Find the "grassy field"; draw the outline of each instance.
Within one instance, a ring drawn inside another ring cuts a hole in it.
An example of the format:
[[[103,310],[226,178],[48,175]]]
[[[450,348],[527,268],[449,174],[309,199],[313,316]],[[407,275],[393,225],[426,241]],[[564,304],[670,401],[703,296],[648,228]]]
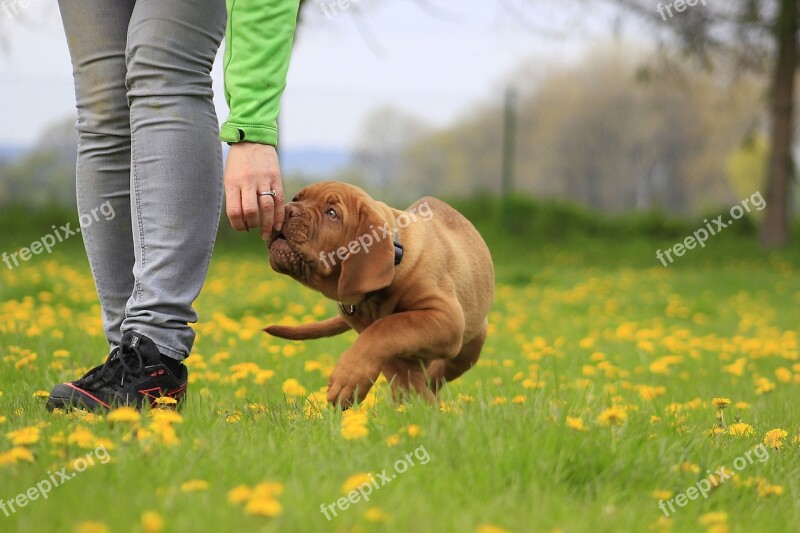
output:
[[[0,498],[7,503],[65,467],[68,480],[6,517],[0,509],[0,531],[482,531],[771,531],[795,529],[800,518],[800,369],[797,312],[800,296],[797,252],[767,255],[754,251],[752,231],[729,231],[665,269],[655,260],[655,248],[666,248],[690,233],[691,225],[620,221],[594,225],[540,217],[520,207],[510,221],[521,229],[510,236],[488,221],[481,224],[497,262],[498,280],[490,333],[480,364],[444,391],[439,410],[420,403],[393,405],[382,382],[361,408],[344,416],[319,401],[336,357],[355,339],[353,334],[303,344],[269,338],[260,329],[267,323],[317,320],[335,313],[335,304],[270,271],[257,236],[229,238],[216,250],[207,286],[196,306],[201,316],[195,352],[189,360],[191,386],[180,414],[159,410],[136,416],[122,410],[108,417],[82,413],[47,413],[44,393],[61,380],[73,379],[105,358],[98,303],[80,241],[76,239],[11,271],[0,263]],[[51,226],[45,214],[31,227],[5,221],[0,251],[12,251],[31,242]],[[347,496],[349,489],[375,478],[370,494],[327,519],[319,509]],[[658,502],[672,499],[674,511],[667,519]],[[463,206],[467,214],[493,211],[474,206]],[[711,486],[705,498],[689,488]]]

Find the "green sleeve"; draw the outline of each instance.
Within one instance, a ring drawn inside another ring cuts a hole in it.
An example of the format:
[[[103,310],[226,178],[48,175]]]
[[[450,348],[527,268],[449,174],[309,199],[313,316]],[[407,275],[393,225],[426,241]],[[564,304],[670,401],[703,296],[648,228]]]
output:
[[[224,60],[225,95],[230,111],[228,118],[221,128],[220,139],[226,142],[248,141],[277,146],[278,140],[277,121],[280,105],[280,100],[286,84],[286,79],[297,23],[299,0],[226,0],[228,15]]]

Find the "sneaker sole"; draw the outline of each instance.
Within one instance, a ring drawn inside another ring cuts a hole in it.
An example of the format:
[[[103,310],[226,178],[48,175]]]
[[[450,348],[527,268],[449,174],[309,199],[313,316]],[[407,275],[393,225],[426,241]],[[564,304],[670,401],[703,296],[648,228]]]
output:
[[[70,383],[62,383],[54,388],[51,393],[46,404],[47,409],[51,411],[57,408],[63,409],[68,408],[83,408],[91,411],[96,410],[106,410],[110,409],[109,405],[90,393]]]

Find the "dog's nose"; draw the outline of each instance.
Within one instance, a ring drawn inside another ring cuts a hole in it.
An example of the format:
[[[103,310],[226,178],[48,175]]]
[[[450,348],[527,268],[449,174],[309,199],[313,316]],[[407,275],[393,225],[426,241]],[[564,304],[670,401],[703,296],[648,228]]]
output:
[[[286,216],[289,218],[300,216],[302,211],[300,207],[293,203],[289,203],[286,207]]]

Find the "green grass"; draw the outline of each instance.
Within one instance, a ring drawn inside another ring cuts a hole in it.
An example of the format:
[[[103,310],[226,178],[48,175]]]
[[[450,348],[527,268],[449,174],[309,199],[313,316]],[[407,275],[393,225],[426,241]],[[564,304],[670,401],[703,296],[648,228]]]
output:
[[[519,202],[510,219],[518,230],[508,234],[496,220],[500,204],[464,204],[459,207],[473,218],[489,242],[497,265],[498,284],[489,337],[480,364],[444,390],[442,411],[413,401],[400,413],[380,385],[375,405],[368,407],[367,436],[351,441],[341,437],[342,414],[326,408],[320,418],[306,418],[306,399],[282,393],[283,382],[295,378],[310,394],[326,386],[325,372],[354,340],[354,334],[302,344],[272,339],[259,332],[262,325],[281,320],[334,314],[335,304],[270,271],[258,237],[224,235],[213,259],[208,284],[197,305],[200,316],[195,354],[189,361],[193,381],[176,430],[180,443],[174,446],[139,441],[132,426],[49,414],[34,393],[76,376],[105,357],[98,306],[79,239],[72,239],[50,256],[38,256],[11,272],[0,263],[0,410],[0,454],[12,447],[7,432],[39,424],[42,438],[29,447],[36,459],[0,466],[0,497],[6,502],[97,445],[65,442],[80,426],[113,443],[109,464],[98,464],[7,518],[0,512],[1,531],[69,531],[86,521],[100,521],[113,531],[142,531],[141,514],[158,511],[170,531],[473,531],[486,524],[514,531],[643,531],[662,525],[655,491],[683,492],[703,477],[760,444],[766,432],[779,427],[789,432],[782,449],[748,466],[705,498],[690,502],[669,519],[674,531],[707,531],[698,518],[712,511],[726,512],[731,531],[790,530],[799,520],[798,407],[800,380],[796,309],[800,299],[797,251],[767,254],[756,250],[752,228],[713,237],[706,249],[693,251],[666,269],[656,262],[654,250],[671,246],[700,225],[651,217],[599,219],[581,211]],[[328,522],[319,507],[343,497],[342,484],[354,473],[393,471],[393,464],[423,446],[430,462],[418,464]],[[266,480],[283,483],[282,514],[273,518],[246,515],[244,505],[228,503],[228,492],[238,484],[255,485]],[[6,214],[0,251],[11,251],[29,243],[64,218],[54,213],[24,219]],[[715,424],[714,396],[750,404],[724,410],[727,425],[737,417],[754,428],[753,436],[708,435]],[[245,361],[275,374],[261,385],[250,375],[237,380],[231,366]],[[627,419],[618,427],[602,426],[597,417],[612,404],[626,409]],[[182,492],[181,483],[195,478],[209,482],[207,491]],[[782,496],[760,496],[755,484],[782,486]],[[565,417],[581,417],[587,431],[568,428]],[[760,377],[776,385],[772,392],[757,394]],[[379,508],[385,521],[370,522],[364,513]],[[664,356],[680,356],[678,363],[658,368]],[[741,376],[725,368],[743,358]],[[38,356],[29,363],[17,363],[31,352]],[[56,350],[68,350],[69,357],[55,358]],[[419,426],[419,435],[410,436],[408,426]],[[688,461],[699,473],[679,468]]]

